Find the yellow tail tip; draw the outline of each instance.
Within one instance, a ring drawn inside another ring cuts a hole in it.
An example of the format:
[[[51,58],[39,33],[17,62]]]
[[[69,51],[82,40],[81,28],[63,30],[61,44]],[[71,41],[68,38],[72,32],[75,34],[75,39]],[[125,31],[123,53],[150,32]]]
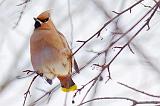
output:
[[[77,89],[77,85],[74,85],[69,88],[61,88],[62,91],[65,92],[75,91]]]

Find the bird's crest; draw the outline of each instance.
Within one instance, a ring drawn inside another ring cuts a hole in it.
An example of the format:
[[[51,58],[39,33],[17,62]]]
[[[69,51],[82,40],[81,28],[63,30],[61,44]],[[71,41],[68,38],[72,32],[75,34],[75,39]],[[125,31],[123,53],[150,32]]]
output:
[[[46,11],[45,11],[38,16],[37,19],[42,20],[44,20],[50,17],[50,11],[48,10]]]

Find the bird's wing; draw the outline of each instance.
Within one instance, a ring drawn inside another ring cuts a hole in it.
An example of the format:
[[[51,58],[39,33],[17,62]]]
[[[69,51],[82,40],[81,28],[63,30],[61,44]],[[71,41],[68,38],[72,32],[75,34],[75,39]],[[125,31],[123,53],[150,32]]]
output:
[[[71,66],[70,68],[71,68],[70,72],[72,72],[72,58],[73,60],[72,56],[71,58],[72,52],[68,44],[66,39],[62,33],[57,30],[57,31],[59,34],[61,38],[61,40],[62,38],[64,42],[67,49],[64,50],[66,50],[65,54],[66,53],[70,59],[68,60],[71,62],[69,62]]]
[[[74,57],[71,58],[73,59],[72,63],[74,66],[75,71],[78,73],[80,73],[80,71],[77,63]],[[57,30],[57,31],[62,37],[65,41],[65,42],[68,46],[69,48],[69,46],[63,34]]]

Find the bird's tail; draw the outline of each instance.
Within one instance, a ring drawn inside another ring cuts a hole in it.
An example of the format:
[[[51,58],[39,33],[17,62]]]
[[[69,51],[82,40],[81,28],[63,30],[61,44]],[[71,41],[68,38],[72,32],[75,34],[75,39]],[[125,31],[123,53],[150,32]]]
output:
[[[76,84],[74,83],[70,75],[66,76],[60,76],[56,77],[60,80],[61,86],[62,88],[60,89],[64,92],[66,92],[75,91],[77,88]]]

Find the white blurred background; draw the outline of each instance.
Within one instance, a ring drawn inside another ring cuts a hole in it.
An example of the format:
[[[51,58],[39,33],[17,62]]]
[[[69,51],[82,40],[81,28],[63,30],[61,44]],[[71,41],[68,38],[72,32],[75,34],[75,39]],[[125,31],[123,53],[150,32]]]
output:
[[[49,9],[52,9],[52,19],[58,30],[64,34],[72,48],[73,52],[82,44],[76,40],[86,40],[99,30],[104,24],[115,16],[117,15],[111,11],[120,12],[137,2],[139,0],[32,0],[19,6],[16,5],[23,3],[25,0],[0,0],[0,66],[0,106],[23,106],[24,95],[34,75],[30,77],[19,79],[16,77],[21,76],[27,76],[22,71],[29,69],[33,70],[30,62],[29,41],[31,35],[34,29],[34,22],[33,17],[37,17],[41,13]],[[160,12],[156,12],[150,23],[150,30],[146,32],[147,28],[146,26],[130,44],[130,45],[134,53],[133,55],[127,46],[118,56],[110,66],[110,69],[112,80],[106,83],[108,74],[107,70],[101,75],[103,80],[96,83],[93,87],[84,101],[86,101],[98,97],[126,97],[138,100],[158,100],[158,98],[150,97],[134,91],[117,83],[117,81],[121,82],[142,91],[155,95],[160,95],[160,83],[159,85],[160,77],[160,51],[159,47],[160,43],[160,36],[159,38],[160,30]],[[143,0],[143,4],[139,4],[132,9],[131,13],[128,11],[108,25],[105,30],[103,30],[98,38],[95,37],[76,53],[75,56],[80,68],[87,64],[87,62],[99,52],[106,49],[113,36],[119,36],[121,34],[113,35],[113,32],[119,32],[123,33],[136,23],[150,8],[145,6],[152,6],[156,3],[152,0]],[[49,102],[48,101],[48,95],[43,98],[34,104],[31,104],[45,93],[59,84],[58,80],[54,78],[52,86],[50,85],[42,78],[37,78],[33,84],[31,91],[31,97],[28,95],[26,106],[30,104],[33,106],[74,106],[79,104],[92,83],[86,86],[81,92],[76,95],[74,104],[72,104],[72,97],[75,92],[68,93],[66,99],[66,94],[59,89],[58,89],[51,94]],[[78,86],[80,88],[94,77],[100,72],[100,68],[93,65],[94,64],[103,64],[104,60],[104,54],[102,54],[81,70],[81,74],[77,74],[72,78]],[[85,104],[85,106],[130,106],[132,103],[124,100],[100,100]],[[123,46],[127,41],[145,22],[145,19],[140,24],[115,45],[110,49],[106,59],[107,63],[112,59],[119,49],[117,48],[112,48],[115,46]],[[117,19],[119,19],[116,25]]]

